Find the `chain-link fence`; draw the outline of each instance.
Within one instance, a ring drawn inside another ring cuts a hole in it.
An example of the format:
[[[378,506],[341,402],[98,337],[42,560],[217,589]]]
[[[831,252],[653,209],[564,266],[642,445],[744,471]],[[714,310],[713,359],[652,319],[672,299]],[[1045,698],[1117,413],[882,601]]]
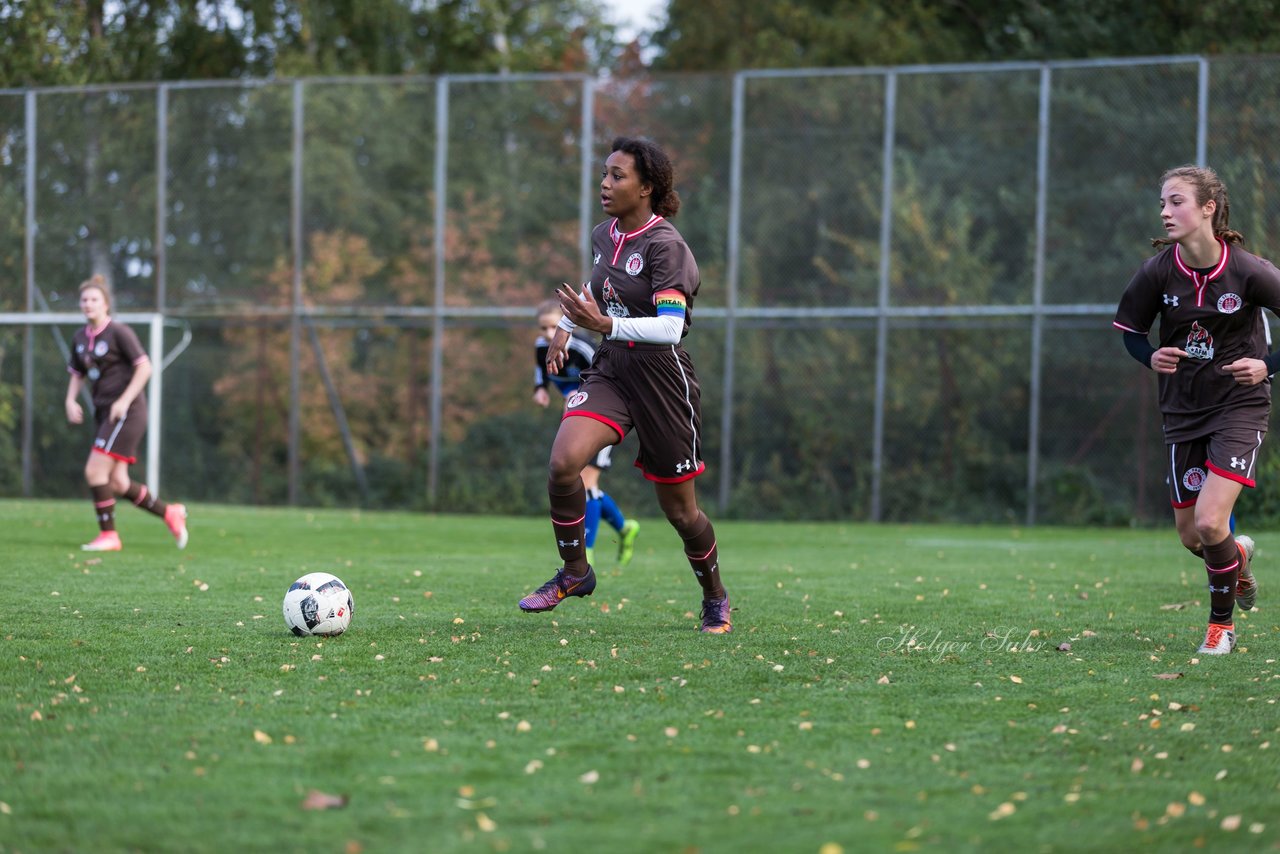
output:
[[[79,496],[87,434],[63,419],[64,369],[59,345],[75,327],[24,326],[23,313],[76,311],[76,286],[94,270],[110,274],[118,310],[162,314],[167,348],[189,333],[191,345],[165,369],[159,469],[165,493],[181,500],[349,505],[514,513],[545,511],[545,464],[558,415],[532,405],[533,305],[586,274],[588,229],[600,218],[596,180],[613,135],[648,134],[673,154],[683,206],[676,222],[697,256],[704,276],[687,345],[700,371],[709,473],[700,480],[702,497],[736,518],[995,521],[1106,524],[1167,518],[1153,375],[1129,360],[1109,322],[1118,296],[1159,230],[1157,177],[1168,167],[1195,160],[1216,166],[1232,191],[1234,220],[1254,252],[1268,257],[1280,201],[1272,145],[1280,100],[1280,60],[1258,58],[1163,57],[1140,60],[664,75],[633,79],[530,75],[145,85],[0,92],[0,453],[0,495]],[[605,486],[624,500],[648,501],[646,483],[628,470],[634,439],[626,440]]]

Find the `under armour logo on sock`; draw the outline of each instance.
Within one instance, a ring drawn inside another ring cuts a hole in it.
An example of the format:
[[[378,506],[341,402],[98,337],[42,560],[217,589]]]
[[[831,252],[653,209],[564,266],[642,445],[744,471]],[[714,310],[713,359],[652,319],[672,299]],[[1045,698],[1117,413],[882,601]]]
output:
[[[1215,587],[1209,583],[1208,588],[1211,593],[1227,594],[1232,592],[1232,588],[1229,586],[1224,586],[1220,588]]]
[[[581,542],[576,539],[572,541],[568,541],[558,540],[557,542],[559,547],[563,548],[566,547],[577,547]]]

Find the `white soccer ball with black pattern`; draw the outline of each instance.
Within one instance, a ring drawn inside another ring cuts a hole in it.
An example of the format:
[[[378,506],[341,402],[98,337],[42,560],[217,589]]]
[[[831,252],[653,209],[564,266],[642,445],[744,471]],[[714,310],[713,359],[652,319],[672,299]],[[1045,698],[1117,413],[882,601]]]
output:
[[[332,574],[323,572],[311,572],[297,579],[286,592],[283,603],[283,615],[287,626],[296,636],[334,636],[342,634],[349,627],[354,609],[353,599],[349,590],[341,580]]]

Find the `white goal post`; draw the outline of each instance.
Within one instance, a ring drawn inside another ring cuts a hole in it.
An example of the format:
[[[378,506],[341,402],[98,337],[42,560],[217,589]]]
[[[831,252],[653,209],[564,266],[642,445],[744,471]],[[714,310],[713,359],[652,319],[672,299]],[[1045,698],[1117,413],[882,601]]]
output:
[[[148,426],[146,437],[146,470],[145,481],[152,494],[160,494],[161,429],[162,425],[163,373],[165,366],[184,349],[189,338],[189,331],[183,341],[169,357],[163,354],[163,330],[165,319],[163,314],[151,312],[124,312],[111,315],[116,319],[138,329],[147,328],[147,351],[153,365],[153,370],[147,386]],[[83,314],[75,312],[0,312],[0,326],[22,327],[31,326],[71,327],[76,330],[86,324]],[[29,490],[28,475],[32,450],[30,431],[33,394],[31,388],[26,388],[24,396],[23,444],[24,494]],[[27,352],[24,356],[24,386],[34,382]],[[69,354],[68,345],[59,339],[58,343],[63,352],[64,365]]]

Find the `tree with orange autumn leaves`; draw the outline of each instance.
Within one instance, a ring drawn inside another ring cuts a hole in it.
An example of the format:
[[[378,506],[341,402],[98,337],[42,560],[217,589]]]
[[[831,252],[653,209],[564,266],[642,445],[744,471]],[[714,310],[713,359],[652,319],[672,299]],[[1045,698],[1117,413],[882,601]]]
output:
[[[302,287],[306,315],[299,352],[302,381],[299,394],[301,458],[307,469],[344,468],[349,464],[339,428],[325,388],[307,324],[314,324],[318,348],[345,412],[358,461],[362,466],[379,457],[415,462],[428,440],[432,319],[429,315],[358,314],[351,309],[376,303],[418,308],[432,307],[435,291],[434,231],[430,223],[409,224],[410,244],[405,255],[388,259],[377,257],[367,237],[346,232],[315,232],[309,235]],[[454,444],[463,440],[477,421],[524,408],[532,370],[533,305],[550,295],[558,282],[578,280],[577,222],[548,223],[544,236],[509,247],[513,258],[497,258],[503,211],[497,200],[480,200],[468,192],[448,217],[445,239],[445,307],[498,307],[528,318],[528,324],[493,323],[485,318],[453,317],[446,320],[441,382],[443,439]],[[287,451],[290,330],[287,318],[275,317],[268,323],[226,324],[224,334],[231,357],[212,389],[222,402],[229,427],[224,438],[240,454],[252,451],[256,478],[263,457],[283,458]],[[279,304],[290,304],[293,278],[288,258],[281,257],[265,278]],[[384,279],[391,294],[370,293]]]

